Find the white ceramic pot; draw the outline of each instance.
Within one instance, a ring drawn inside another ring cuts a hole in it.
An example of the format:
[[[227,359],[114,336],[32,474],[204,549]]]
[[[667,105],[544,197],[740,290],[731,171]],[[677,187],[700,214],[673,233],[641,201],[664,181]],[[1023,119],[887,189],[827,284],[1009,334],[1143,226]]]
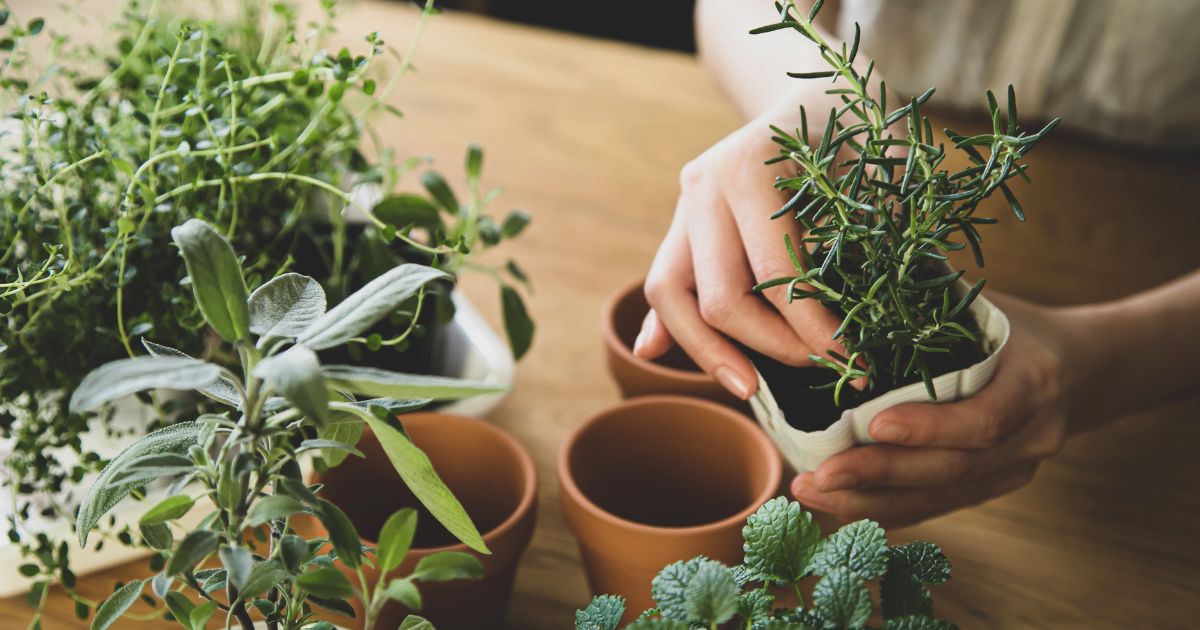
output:
[[[825,430],[808,432],[793,428],[786,420],[766,382],[758,375],[758,391],[749,401],[757,419],[779,448],[785,460],[799,472],[812,471],[829,457],[857,445],[874,442],[868,434],[869,423],[874,416],[885,409],[904,403],[930,401],[925,385],[920,382],[893,390],[855,408],[843,411],[841,416]],[[970,306],[982,332],[984,347],[989,350],[988,358],[967,368],[935,377],[933,382],[939,404],[971,396],[984,387],[994,373],[999,354],[1008,342],[1011,326],[1003,312],[981,294]]]

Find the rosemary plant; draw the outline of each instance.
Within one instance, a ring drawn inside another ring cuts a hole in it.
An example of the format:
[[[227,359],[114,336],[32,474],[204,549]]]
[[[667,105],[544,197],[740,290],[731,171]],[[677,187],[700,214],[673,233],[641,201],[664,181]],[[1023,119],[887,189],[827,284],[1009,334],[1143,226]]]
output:
[[[930,121],[920,110],[935,93],[932,88],[889,111],[885,82],[871,88],[874,63],[855,67],[861,37],[857,24],[852,42],[834,46],[812,24],[823,3],[818,0],[806,15],[792,1],[777,5],[780,21],[751,31],[758,34],[789,28],[815,44],[829,69],[788,74],[796,78],[830,81],[828,94],[837,96],[843,105],[828,112],[819,141],[810,136],[807,111],[800,106],[800,127],[790,132],[772,126],[781,151],[771,162],[790,161],[798,168],[795,176],[776,180],[775,187],[791,195],[773,218],[790,217],[803,227],[803,243],[786,242],[796,274],[763,282],[756,290],[787,284],[790,299],[817,299],[844,319],[835,336],[848,352],[810,358],[837,374],[829,385],[837,405],[847,382],[865,377],[868,391],[880,392],[922,380],[931,398],[937,398],[931,381],[938,374],[966,367],[983,357],[979,329],[969,309],[985,284],[982,278],[967,290],[959,281],[965,270],[951,270],[946,253],[970,246],[979,267],[984,265],[979,226],[996,223],[998,219],[976,215],[979,204],[999,190],[1021,222],[1026,215],[1008,183],[1015,177],[1027,178],[1024,156],[1059,123],[1056,118],[1035,133],[1027,133],[1018,126],[1015,93],[1010,85],[1004,112],[991,92],[987,94],[992,132],[968,137],[946,130],[955,150],[964,152],[973,165],[953,173],[944,167],[948,148],[935,137]]]
[[[819,526],[799,504],[781,497],[769,501],[748,518],[744,529],[744,563],[732,568],[702,556],[666,566],[652,581],[651,592],[658,607],[645,612],[624,630],[699,630],[723,628],[798,630],[830,629],[857,630],[865,628],[876,609],[866,583],[878,581],[884,630],[952,630],[956,626],[933,616],[932,598],[927,587],[949,580],[951,565],[938,546],[921,540],[902,545],[888,545],[885,532],[877,523],[867,520],[856,521],[823,538]],[[627,607],[620,596],[601,595],[576,614],[575,630],[617,630]],[[776,608],[777,596],[784,591],[795,595],[796,607]],[[807,598],[803,584],[812,576],[819,577]]]
[[[164,256],[172,228],[196,216],[216,226],[246,257],[246,282],[251,289],[282,273],[301,268],[337,300],[402,262],[423,263],[451,273],[481,269],[499,279],[507,331],[516,357],[528,350],[534,329],[517,290],[528,282],[516,263],[489,266],[472,259],[479,250],[520,233],[529,216],[517,210],[494,222],[484,211],[500,191],[480,190],[481,150],[468,151],[467,195],[460,203],[447,183],[420,159],[398,160],[365,121],[377,114],[399,114],[388,101],[412,63],[421,35],[436,10],[429,0],[405,53],[396,52],[375,32],[364,37],[360,51],[327,48],[336,19],[336,1],[322,0],[323,18],[301,25],[291,3],[244,0],[227,13],[189,17],[196,9],[181,0],[129,0],[99,45],[78,45],[38,16],[19,16],[0,2],[0,102],[4,110],[0,147],[0,371],[0,437],[10,449],[4,459],[9,538],[32,560],[20,570],[34,581],[30,602],[41,607],[48,583],[58,580],[85,609],[91,602],[74,592],[67,545],[23,526],[33,518],[71,518],[78,497],[73,488],[105,463],[86,447],[82,436],[99,425],[111,431],[110,412],[75,414],[68,409],[67,397],[89,370],[105,362],[137,353],[139,337],[168,338],[192,353],[233,368],[239,359],[216,342],[196,310],[181,269]],[[447,281],[431,283],[374,328],[349,341],[349,354],[399,352],[451,315]],[[192,399],[159,400],[140,393],[163,425],[194,410]],[[418,170],[425,187],[424,194],[387,195]],[[104,532],[97,545],[135,542],[130,531]],[[385,193],[380,204],[365,202],[364,185]],[[436,321],[420,315],[429,303],[438,306]]]
[[[313,627],[316,608],[354,615],[347,597],[363,602],[363,628],[371,630],[379,610],[389,598],[420,608],[415,582],[479,577],[483,568],[474,556],[453,551],[424,557],[410,577],[388,576],[406,556],[416,524],[416,510],[398,511],[383,527],[377,549],[365,549],[347,514],[302,481],[300,458],[310,453],[325,458],[363,454],[354,447],[368,424],[399,474],[434,517],[465,544],[480,553],[489,553],[473,523],[422,453],[395,423],[395,415],[418,408],[432,399],[455,399],[495,390],[494,386],[438,377],[411,375],[345,365],[321,366],[316,351],[347,343],[430,283],[450,276],[430,267],[410,263],[393,268],[327,311],[325,293],[314,279],[294,273],[282,274],[248,294],[240,263],[228,241],[209,224],[195,218],[171,231],[187,266],[189,283],[206,325],[239,356],[240,371],[194,358],[176,349],[143,341],[152,356],[111,361],[88,375],[70,398],[73,411],[92,411],[134,392],[161,388],[194,390],[221,405],[224,410],[162,428],[137,439],[106,466],[77,511],[77,532],[81,546],[104,515],[133,491],[151,482],[173,481],[165,497],[142,515],[138,523],[142,541],[157,550],[160,568],[152,578],[125,583],[97,608],[91,628],[105,630],[137,600],[147,585],[184,629],[202,630],[219,610],[225,626],[252,630],[257,617],[271,630]],[[318,518],[329,533],[328,539],[305,540],[290,525],[294,518]],[[189,530],[176,522],[200,504],[213,511]],[[363,566],[379,569],[376,580],[367,579]],[[352,392],[374,397],[356,401]]]

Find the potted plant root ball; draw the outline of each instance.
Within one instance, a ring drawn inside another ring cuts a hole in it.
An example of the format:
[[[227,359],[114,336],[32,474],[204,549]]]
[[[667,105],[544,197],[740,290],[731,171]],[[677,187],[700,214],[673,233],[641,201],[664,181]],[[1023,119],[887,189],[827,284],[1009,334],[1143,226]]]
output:
[[[775,186],[791,196],[773,217],[798,222],[804,241],[784,240],[796,272],[758,284],[756,291],[785,285],[790,300],[815,299],[843,319],[831,343],[846,351],[810,357],[819,367],[791,368],[750,353],[760,373],[760,388],[751,402],[756,415],[797,470],[811,470],[831,454],[870,440],[867,429],[873,416],[885,408],[909,401],[946,401],[973,395],[989,381],[1010,329],[1005,315],[980,295],[983,278],[971,285],[962,280],[965,271],[951,268],[946,253],[970,247],[978,267],[984,265],[979,228],[998,220],[976,214],[981,201],[1002,193],[1019,221],[1026,217],[1008,182],[1027,177],[1024,157],[1058,122],[1057,118],[1032,135],[1018,127],[1014,92],[1010,85],[1005,113],[989,91],[987,95],[992,124],[990,133],[967,137],[945,130],[954,147],[939,144],[921,108],[933,95],[933,88],[889,111],[885,86],[870,89],[873,64],[860,73],[854,64],[860,42],[831,47],[812,24],[820,1],[807,16],[790,3],[781,7],[780,21],[753,31],[794,30],[817,45],[830,69],[792,75],[832,81],[829,94],[837,95],[847,104],[820,121],[825,130],[816,142],[809,134],[809,121],[802,106],[800,128],[793,132],[772,128],[781,153],[772,162],[788,161],[796,167],[795,177],[777,179]],[[942,167],[948,150],[963,151],[973,165],[955,173]]]

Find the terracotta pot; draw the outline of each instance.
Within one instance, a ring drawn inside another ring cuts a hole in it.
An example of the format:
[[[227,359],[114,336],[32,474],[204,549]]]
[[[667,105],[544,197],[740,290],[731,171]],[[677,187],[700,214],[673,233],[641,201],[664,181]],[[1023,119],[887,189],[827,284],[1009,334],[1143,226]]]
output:
[[[322,475],[314,473],[310,482],[325,484],[319,494],[340,507],[350,518],[366,545],[373,546],[385,519],[403,507],[415,507],[420,515],[412,550],[395,573],[399,577],[410,573],[419,559],[439,551],[463,551],[477,556],[483,564],[484,576],[481,580],[418,584],[424,604],[417,613],[433,622],[440,630],[464,630],[502,627],[519,559],[531,539],[536,518],[536,471],[530,455],[513,437],[483,420],[440,413],[417,413],[402,416],[404,428],[415,444],[427,454],[441,478],[465,507],[492,553],[480,555],[458,542],[424,509],[399,478],[373,434],[368,431],[357,446],[367,457],[350,456],[341,464]],[[392,602],[380,614],[376,629],[395,628],[410,611]],[[296,529],[306,536],[325,535],[316,519],[296,519]],[[378,575],[373,569],[366,568],[370,582]],[[361,625],[362,609],[356,601],[357,620]]]
[[[643,290],[643,280],[639,280],[612,295],[605,305],[601,323],[602,333],[606,348],[606,360],[608,368],[624,398],[656,394],[674,394],[703,398],[741,409],[748,409],[748,403],[735,397],[710,376],[702,371],[677,345],[666,354],[652,362],[634,356],[632,348],[649,308]]]
[[[628,400],[588,418],[566,441],[559,455],[558,470],[564,514],[578,540],[592,592],[622,595],[628,600],[626,621],[651,606],[650,581],[666,564],[704,555],[733,565],[743,560],[741,531],[747,517],[779,491],[782,465],[776,450],[759,428],[731,409],[711,402],[678,396],[646,396]]]

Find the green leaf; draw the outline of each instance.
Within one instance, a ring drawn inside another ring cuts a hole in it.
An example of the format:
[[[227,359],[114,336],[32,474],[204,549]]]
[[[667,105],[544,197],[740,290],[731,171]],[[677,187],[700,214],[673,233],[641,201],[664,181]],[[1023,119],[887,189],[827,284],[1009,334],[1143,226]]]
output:
[[[246,288],[238,258],[229,242],[208,223],[199,219],[191,219],[171,230],[172,238],[182,253],[197,303],[207,323],[227,342],[234,342],[246,337],[249,332],[249,318]]]
[[[306,541],[302,538],[295,535],[289,534],[283,536],[280,541],[280,557],[285,568],[290,572],[294,573],[298,571],[301,566],[310,556],[310,549]]]
[[[216,550],[220,537],[217,532],[209,530],[196,530],[187,534],[168,560],[164,573],[169,576],[178,575],[194,567],[206,557]]]
[[[294,273],[285,273],[263,284],[249,296],[248,304],[251,332],[264,337],[296,337],[326,312],[326,295],[320,284],[311,277]]]
[[[437,376],[407,374],[366,367],[347,365],[329,365],[321,368],[329,387],[364,395],[399,399],[424,398],[438,400],[454,400],[482,394],[504,391],[503,387],[491,384]]]
[[[40,569],[38,565],[33,563],[28,563],[20,565],[19,572],[22,576],[28,577],[32,577],[40,573]]]
[[[689,619],[692,623],[701,622],[708,624],[721,624],[733,617],[738,611],[738,599],[739,591],[730,569],[719,562],[712,560],[705,560],[699,564],[685,591],[686,607]]]
[[[888,619],[883,626],[884,630],[955,630],[956,626],[949,622],[922,615],[913,615],[909,616]]]
[[[283,519],[304,510],[304,505],[292,497],[280,494],[259,498],[249,509],[246,519],[247,525],[254,527],[272,521]]]
[[[454,194],[444,179],[437,173],[433,171],[427,171],[421,175],[421,183],[445,211],[453,215],[459,213],[459,204]]]
[[[373,207],[372,213],[380,220],[398,229],[413,226],[425,228],[440,228],[443,224],[436,206],[425,197],[409,193],[401,193],[387,196]]]
[[[143,524],[139,525],[139,531],[144,542],[152,548],[162,550],[169,550],[173,544],[174,538],[171,529],[166,523],[155,523],[153,524]]]
[[[330,567],[320,567],[315,570],[304,573],[295,579],[295,585],[307,592],[325,598],[342,599],[354,596],[354,590],[347,578],[340,570]]]
[[[767,502],[748,518],[743,531],[746,568],[759,580],[778,584],[795,582],[806,575],[806,568],[817,549],[820,538],[820,528],[812,519],[811,514],[803,510],[799,503],[780,497]]]
[[[938,584],[946,582],[950,578],[951,564],[937,545],[923,541],[915,541],[910,543],[890,549],[889,571],[893,570],[906,572],[919,582],[923,584]]]
[[[194,499],[187,495],[174,495],[164,499],[142,515],[138,522],[142,525],[161,524],[182,517],[194,506]]]
[[[97,410],[108,403],[141,391],[160,389],[190,390],[210,385],[219,379],[221,373],[219,366],[194,359],[174,357],[139,357],[110,362],[88,373],[72,394],[69,408],[74,414]]]
[[[419,610],[422,606],[422,599],[419,590],[413,582],[411,578],[393,579],[384,590],[383,597],[400,603],[411,610]]]
[[[396,630],[435,630],[433,624],[424,618],[414,615],[408,615],[401,623]]]
[[[240,592],[247,582],[254,564],[254,560],[249,550],[242,547],[224,546],[219,549],[218,554],[227,574],[227,580]]]
[[[626,603],[623,597],[611,595],[602,595],[593,598],[585,609],[576,611],[575,620],[575,630],[616,630],[626,608]]]
[[[206,396],[235,408],[241,408],[241,397],[236,386],[224,376],[220,376],[217,380],[208,385],[196,387],[195,389]],[[196,360],[192,357],[176,349],[149,341],[143,338],[141,343],[153,357],[174,357]]]
[[[400,565],[403,561],[409,550],[414,537],[417,524],[417,512],[410,508],[404,508],[392,514],[380,530],[376,554],[376,561],[380,572],[386,574]]]
[[[813,603],[819,615],[836,628],[856,629],[864,627],[871,615],[873,608],[870,594],[860,577],[845,567],[837,567],[825,575],[817,584],[813,591]]]
[[[513,238],[517,236],[528,226],[532,219],[532,217],[529,213],[519,209],[514,209],[508,213],[502,221],[501,230],[502,235],[506,238]]]
[[[144,586],[144,580],[134,580],[119,588],[98,607],[91,625],[91,630],[106,630],[122,615],[127,611],[138,598]]]
[[[244,600],[255,597],[269,591],[289,579],[291,575],[279,560],[271,559],[257,564],[252,568],[239,592],[239,597]]]
[[[887,569],[889,555],[885,531],[874,521],[862,520],[846,525],[828,537],[820,551],[814,556],[809,566],[809,572],[823,576],[838,567],[845,567],[865,580],[875,580],[882,576]]]
[[[501,296],[503,320],[505,329],[514,358],[518,360],[524,356],[531,347],[535,328],[534,324],[527,312],[522,298],[516,290],[506,285],[501,287]]]
[[[195,466],[189,457],[179,454],[165,453],[167,454],[150,454],[139,457],[130,462],[122,472],[113,478],[113,483],[143,483],[165,477],[194,472]]]
[[[385,422],[368,413],[365,418],[400,476],[413,493],[438,521],[454,536],[472,549],[484,553],[490,553],[478,531],[461,504],[436,473],[429,459],[408,437]]]
[[[454,551],[446,551],[432,554],[424,557],[419,560],[410,577],[414,580],[439,582],[457,580],[473,580],[480,579],[483,575],[483,567],[479,560],[470,554]]]
[[[687,561],[678,561],[663,568],[652,581],[651,588],[651,596],[656,603],[660,613],[664,618],[685,621],[690,619],[687,597],[688,586],[701,565],[709,561],[706,557],[700,556]]]
[[[146,483],[117,483],[113,480],[133,461],[145,455],[167,453],[186,453],[188,448],[196,444],[201,428],[195,423],[181,423],[160,429],[141,437],[112,459],[89,488],[80,506],[76,519],[76,529],[81,547],[86,544],[89,533],[107,512],[135,489]]]
[[[202,630],[207,627],[209,621],[217,609],[217,603],[210,601],[194,608],[191,612],[189,619],[192,628],[196,630]]]
[[[163,597],[168,609],[172,615],[189,629],[196,629],[190,623],[190,616],[197,606],[185,595],[178,591],[169,591]]]
[[[753,622],[764,620],[770,616],[775,599],[774,595],[769,590],[757,588],[740,594],[738,605],[738,614],[741,618]]]
[[[328,532],[330,540],[338,557],[343,563],[352,568],[358,567],[361,561],[362,549],[361,541],[353,524],[343,511],[332,503],[321,498],[315,510],[316,514]]]
[[[329,397],[321,367],[316,353],[310,348],[298,345],[292,347],[281,353],[264,359],[254,367],[253,376],[261,379],[273,390],[285,398],[308,418],[319,426],[325,423],[328,413]]]
[[[424,285],[435,280],[448,280],[452,278],[449,274],[426,266],[414,264],[404,264],[393,268],[371,281],[312,323],[307,329],[297,336],[297,342],[315,350],[320,350],[340,345],[357,336],[379,320],[395,312],[403,302],[415,294]]]
[[[465,160],[465,170],[468,177],[472,179],[478,179],[481,175],[483,159],[483,149],[479,145],[471,144],[468,148]]]
[[[632,623],[626,626],[624,630],[691,630],[691,628],[687,623],[675,619],[661,618],[644,618],[636,620]]]
[[[365,422],[358,415],[336,410],[331,410],[325,423],[317,428],[318,438],[348,444],[357,444],[361,438],[364,430]],[[330,468],[339,465],[350,453],[339,449],[321,449],[320,456]]]
[[[346,599],[324,598],[312,595],[309,595],[306,600],[324,609],[346,617],[353,618],[356,616],[354,608]],[[309,630],[309,626],[304,629]]]

